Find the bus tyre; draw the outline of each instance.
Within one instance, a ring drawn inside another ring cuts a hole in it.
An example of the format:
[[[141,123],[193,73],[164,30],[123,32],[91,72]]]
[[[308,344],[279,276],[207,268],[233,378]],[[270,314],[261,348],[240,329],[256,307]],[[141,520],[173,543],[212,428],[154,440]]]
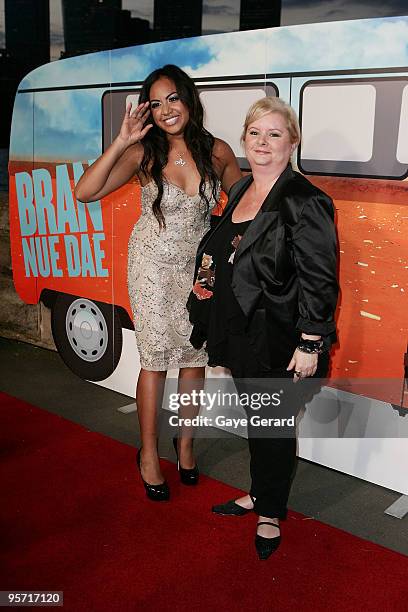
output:
[[[103,380],[113,373],[119,362],[122,350],[122,329],[119,315],[114,306],[65,294],[58,294],[52,309],[52,331],[55,344],[60,355],[65,363],[75,374],[84,379],[94,381]]]

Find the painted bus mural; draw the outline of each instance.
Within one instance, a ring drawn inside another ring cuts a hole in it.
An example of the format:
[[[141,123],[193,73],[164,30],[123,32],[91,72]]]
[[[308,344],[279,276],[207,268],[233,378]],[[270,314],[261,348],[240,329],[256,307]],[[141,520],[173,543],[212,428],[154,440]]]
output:
[[[10,148],[10,224],[14,283],[19,296],[27,303],[45,302],[51,309],[54,341],[64,361],[76,373],[87,380],[102,381],[113,373],[121,357],[123,330],[134,328],[126,287],[127,241],[140,212],[140,187],[135,180],[98,202],[84,204],[75,200],[72,189],[89,163],[99,156],[117,134],[127,101],[137,102],[141,82],[150,71],[166,63],[178,64],[195,79],[205,108],[207,129],[230,143],[244,170],[247,166],[239,142],[245,112],[252,102],[266,95],[278,95],[289,102],[299,114],[303,138],[293,161],[294,166],[334,199],[339,240],[341,297],[337,315],[339,341],[334,350],[330,384],[346,380],[352,393],[357,380],[389,380],[392,384],[371,385],[366,395],[393,405],[403,413],[408,406],[404,386],[404,360],[407,350],[408,326],[407,306],[408,284],[408,17],[296,26],[222,34],[144,45],[76,57],[41,66],[22,80],[15,99]]]

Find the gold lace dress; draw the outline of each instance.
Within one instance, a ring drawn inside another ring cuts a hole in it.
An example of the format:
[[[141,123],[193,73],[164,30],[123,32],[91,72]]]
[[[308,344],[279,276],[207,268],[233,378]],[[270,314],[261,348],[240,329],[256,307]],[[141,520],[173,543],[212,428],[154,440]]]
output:
[[[198,194],[189,197],[180,187],[164,181],[164,191],[160,208],[165,216],[166,228],[160,230],[158,222],[152,211],[152,205],[157,194],[157,187],[153,181],[142,187],[142,210],[141,215],[130,236],[128,248],[128,289],[141,365],[146,370],[160,371],[177,368],[206,366],[208,359],[204,349],[197,350],[193,348],[189,341],[192,328],[186,307],[186,303],[192,287],[197,246],[210,225],[210,212]],[[208,182],[205,189],[212,208],[216,203],[212,196]]]

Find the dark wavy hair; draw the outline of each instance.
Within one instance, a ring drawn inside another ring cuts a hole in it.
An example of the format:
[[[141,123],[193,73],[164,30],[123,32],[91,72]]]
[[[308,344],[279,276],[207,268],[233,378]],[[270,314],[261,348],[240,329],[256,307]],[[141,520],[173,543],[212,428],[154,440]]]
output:
[[[150,100],[150,90],[153,84],[162,77],[166,77],[174,82],[178,95],[189,111],[189,120],[184,131],[184,139],[187,147],[193,158],[201,178],[199,188],[199,194],[209,210],[210,201],[205,192],[205,183],[207,178],[210,183],[212,195],[216,200],[218,178],[213,168],[212,161],[212,151],[214,143],[214,136],[203,127],[204,111],[194,82],[183,70],[176,66],[169,64],[152,72],[144,81],[140,95],[139,104]],[[150,111],[144,124],[153,123],[152,127],[143,139],[144,153],[140,168],[144,175],[152,178],[157,186],[158,194],[152,206],[153,212],[159,223],[160,228],[165,228],[165,220],[161,207],[161,202],[163,194],[163,169],[168,162],[169,144],[165,132],[156,125]]]

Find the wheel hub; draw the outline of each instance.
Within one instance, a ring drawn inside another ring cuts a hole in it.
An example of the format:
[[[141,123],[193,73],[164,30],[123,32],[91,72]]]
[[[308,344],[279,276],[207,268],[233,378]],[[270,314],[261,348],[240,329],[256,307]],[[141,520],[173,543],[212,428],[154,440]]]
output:
[[[68,340],[74,352],[83,360],[90,362],[98,361],[104,354],[107,348],[108,340],[108,331],[105,319],[101,311],[95,303],[86,299],[77,299],[69,306],[66,317],[66,331]]]

